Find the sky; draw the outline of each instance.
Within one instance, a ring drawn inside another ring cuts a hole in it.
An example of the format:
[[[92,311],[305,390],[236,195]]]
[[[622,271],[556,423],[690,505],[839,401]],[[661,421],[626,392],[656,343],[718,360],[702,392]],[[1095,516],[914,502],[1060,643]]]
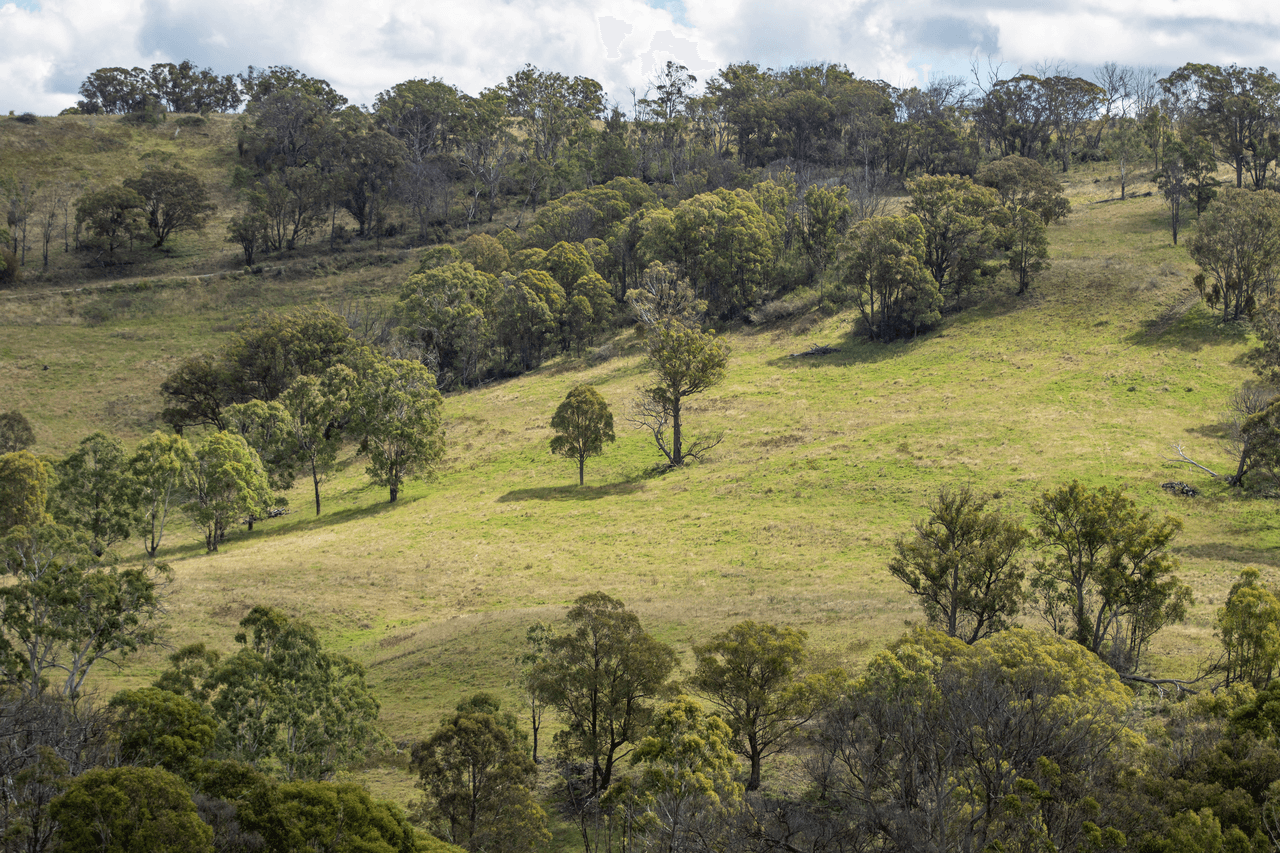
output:
[[[957,76],[971,80],[974,61],[985,78],[993,68],[1003,77],[1050,63],[1089,78],[1101,63],[1155,67],[1163,74],[1187,62],[1275,67],[1280,46],[1280,4],[1270,0],[1077,0],[1051,6],[1016,0],[524,0],[217,0],[0,0],[0,112],[54,114],[76,102],[78,85],[96,68],[188,60],[224,75],[253,66],[288,65],[326,80],[354,104],[372,105],[379,93],[405,80],[437,77],[471,94],[498,85],[528,62],[542,70],[592,77],[627,111],[666,60],[682,63],[702,83],[730,63],[748,61],[772,68],[819,62],[842,63],[857,75],[901,86],[923,85],[932,77]]]

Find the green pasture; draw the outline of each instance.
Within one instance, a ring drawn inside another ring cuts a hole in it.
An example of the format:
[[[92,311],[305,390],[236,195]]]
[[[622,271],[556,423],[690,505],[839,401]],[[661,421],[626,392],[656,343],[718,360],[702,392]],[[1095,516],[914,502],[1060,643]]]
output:
[[[1119,191],[1103,167],[1070,175],[1073,214],[1050,230],[1053,265],[1022,298],[1004,281],[927,335],[886,347],[852,337],[852,314],[809,313],[727,331],[733,348],[725,383],[690,401],[690,432],[724,432],[723,441],[703,463],[661,475],[651,438],[627,423],[628,404],[645,377],[633,331],[617,334],[610,359],[562,357],[529,375],[445,398],[447,454],[434,481],[411,483],[395,506],[368,481],[351,447],[323,487],[324,513],[315,518],[304,481],[290,494],[290,514],[234,534],[217,555],[205,555],[199,535],[180,519],[169,529],[162,555],[176,571],[169,597],[169,648],[200,640],[229,651],[237,621],[255,604],[270,604],[312,621],[330,646],[365,663],[393,742],[424,738],[461,698],[478,690],[496,691],[514,705],[515,658],[531,621],[558,619],[576,596],[598,589],[623,600],[658,637],[676,646],[688,666],[691,645],[744,618],[802,627],[827,661],[854,669],[920,617],[919,609],[885,568],[891,548],[942,486],[968,484],[1019,515],[1039,493],[1073,479],[1123,488],[1144,508],[1183,519],[1175,550],[1197,599],[1188,622],[1159,634],[1148,663],[1160,675],[1191,676],[1215,655],[1214,614],[1241,568],[1252,564],[1274,577],[1280,540],[1275,501],[1249,498],[1172,459],[1174,444],[1211,469],[1231,466],[1220,438],[1226,399],[1251,373],[1241,360],[1251,343],[1247,328],[1220,325],[1190,286],[1194,268],[1184,249],[1172,246],[1159,195],[1109,201]],[[278,272],[183,278],[184,271],[69,293],[51,283],[0,296],[0,407],[21,409],[36,427],[40,453],[61,454],[94,429],[110,429],[132,444],[157,426],[158,384],[186,355],[213,349],[253,311],[366,298],[390,302],[413,262],[406,254],[370,253],[358,266],[304,260]],[[548,453],[550,415],[571,386],[595,383],[616,414],[618,441],[586,466],[586,485],[578,488],[576,465]],[[154,650],[92,677],[102,693],[150,681],[163,666],[167,650]],[[391,767],[364,775],[377,794],[406,795],[405,777]],[[1180,479],[1204,490],[1200,499],[1173,497],[1159,486]],[[147,129],[123,141],[130,152],[155,142]],[[829,356],[793,356],[818,344],[836,348]],[[209,235],[208,251],[228,253]]]

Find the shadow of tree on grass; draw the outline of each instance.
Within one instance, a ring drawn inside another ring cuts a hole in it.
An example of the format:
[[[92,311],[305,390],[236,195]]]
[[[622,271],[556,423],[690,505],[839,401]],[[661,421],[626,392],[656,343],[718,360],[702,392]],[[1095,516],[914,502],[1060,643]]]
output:
[[[642,482],[622,482],[597,486],[579,486],[575,485],[536,487],[512,490],[498,497],[497,502],[504,503],[530,500],[549,501],[588,501],[634,494],[643,490],[646,485]]]

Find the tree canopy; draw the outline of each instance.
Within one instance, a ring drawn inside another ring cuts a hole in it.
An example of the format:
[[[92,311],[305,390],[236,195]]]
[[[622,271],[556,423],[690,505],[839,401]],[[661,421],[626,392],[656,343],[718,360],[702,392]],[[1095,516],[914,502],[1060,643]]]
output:
[[[603,791],[610,785],[617,759],[641,739],[653,714],[653,702],[667,691],[667,681],[677,662],[672,648],[656,640],[643,630],[637,616],[626,609],[623,603],[599,591],[580,596],[567,614],[568,630],[547,640],[545,658],[534,667],[532,679],[536,693],[559,714],[566,728],[557,737],[557,745],[564,755],[591,763],[590,796]]]
[[[604,442],[614,442],[613,416],[606,402],[596,389],[589,385],[579,385],[570,390],[552,417],[551,427],[557,434],[550,440],[551,453],[577,461],[579,472],[579,485],[583,484],[586,458],[602,454]]]

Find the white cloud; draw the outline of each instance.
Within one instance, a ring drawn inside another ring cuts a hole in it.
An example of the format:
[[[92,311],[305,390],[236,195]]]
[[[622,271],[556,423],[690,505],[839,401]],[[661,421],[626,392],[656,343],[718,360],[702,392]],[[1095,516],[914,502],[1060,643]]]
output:
[[[187,59],[223,74],[254,65],[288,64],[328,80],[354,103],[371,103],[379,92],[408,78],[437,76],[471,93],[498,84],[527,62],[546,70],[595,77],[611,97],[628,104],[632,86],[642,93],[654,70],[670,59],[685,65],[702,81],[730,62],[750,61],[777,68],[811,60],[843,63],[860,75],[900,84],[914,84],[921,65],[932,65],[935,73],[967,74],[969,56],[1001,55],[1007,70],[1062,59],[1084,74],[1103,61],[1171,68],[1189,61],[1275,66],[1274,46],[1280,38],[1280,8],[1261,0],[1226,0],[1209,7],[1190,0],[1083,0],[1059,11],[1031,9],[1021,0],[830,0],[822,4],[794,0],[583,0],[465,0],[455,3],[406,4],[399,0],[366,0],[359,4],[329,0],[46,0],[26,3],[0,5],[0,28],[7,48],[0,56],[0,109],[52,113],[75,102],[78,83],[95,68]]]

